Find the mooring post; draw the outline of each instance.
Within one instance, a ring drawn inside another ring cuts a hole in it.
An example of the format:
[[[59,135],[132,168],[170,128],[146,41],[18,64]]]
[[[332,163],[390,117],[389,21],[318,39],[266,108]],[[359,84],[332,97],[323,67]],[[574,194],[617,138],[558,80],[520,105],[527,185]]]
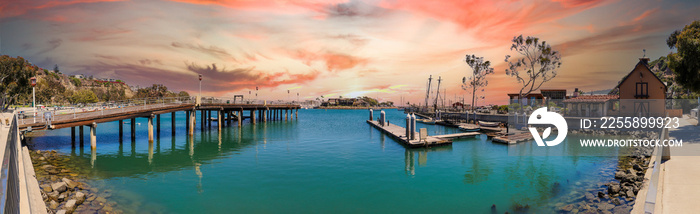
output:
[[[288,121],[288,109],[286,109],[284,110],[285,114],[285,121]]]
[[[410,132],[411,136],[411,140],[415,140],[416,138],[415,134],[416,126],[416,118],[415,114],[412,114],[411,117],[411,128]]]
[[[152,143],[154,138],[153,135],[153,119],[154,115],[152,113],[148,118],[148,137],[149,143]]]
[[[96,150],[96,128],[97,124],[94,122],[93,122],[90,127],[90,134],[91,144],[91,148],[93,151]]]
[[[171,112],[171,131],[173,136],[175,135],[176,121],[176,116],[175,112]]]
[[[386,116],[384,111],[382,109],[380,112],[381,125],[384,126],[386,125]]]
[[[136,122],[135,118],[131,118],[131,140],[132,142],[135,141],[135,128]]]
[[[369,120],[372,121],[373,121],[373,110],[371,109],[369,109]]]
[[[411,120],[410,114],[407,114],[407,115],[405,119],[406,120],[405,123],[406,127],[405,134],[407,142],[409,139],[410,141],[410,132],[411,124],[410,126]]]

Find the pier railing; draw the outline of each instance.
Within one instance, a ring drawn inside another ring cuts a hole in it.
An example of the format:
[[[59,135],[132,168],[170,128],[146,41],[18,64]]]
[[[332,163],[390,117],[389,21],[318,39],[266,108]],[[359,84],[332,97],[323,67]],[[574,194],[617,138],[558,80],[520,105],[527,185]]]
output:
[[[2,156],[2,164],[0,174],[0,210],[4,213],[19,213],[20,201],[20,189],[18,167],[18,151],[17,147],[18,143],[18,136],[17,122],[13,115],[12,118],[7,121],[1,122],[2,126],[7,126],[6,122],[10,122],[7,132],[7,139],[0,139],[0,153]]]
[[[270,105],[275,104],[285,104],[289,105],[294,104],[300,104],[295,101],[276,100],[254,99],[246,99],[231,97],[202,97],[201,102],[205,104],[261,104],[259,105],[268,104]]]
[[[653,214],[655,209],[656,202],[657,196],[659,189],[659,181],[660,167],[664,153],[664,150],[670,148],[660,147],[655,147],[654,150],[655,157],[652,161],[653,161],[653,168],[650,182],[649,183],[647,194],[644,203],[644,214]],[[668,129],[664,128],[661,132],[659,139],[662,142],[669,138]]]
[[[71,119],[91,118],[91,117],[107,115],[132,111],[137,111],[160,108],[170,106],[176,106],[186,104],[194,104],[195,100],[193,97],[152,97],[150,98],[144,98],[105,102],[86,104],[77,104],[73,106],[63,107],[52,107],[44,109],[39,109],[35,112],[24,113],[23,119],[20,119],[18,123],[21,125],[28,124],[38,124],[51,125],[52,121]]]

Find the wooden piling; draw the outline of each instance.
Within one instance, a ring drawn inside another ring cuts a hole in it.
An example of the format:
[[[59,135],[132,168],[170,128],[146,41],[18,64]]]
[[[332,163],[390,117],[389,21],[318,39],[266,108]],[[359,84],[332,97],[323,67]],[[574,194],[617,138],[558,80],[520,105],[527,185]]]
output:
[[[79,126],[79,139],[80,145],[82,148],[84,140],[83,133],[83,126]]]
[[[135,118],[131,118],[131,141],[134,142],[135,140],[135,128],[136,122]]]
[[[176,121],[176,116],[175,112],[172,112],[171,115],[171,131],[173,136],[175,135]]]
[[[153,119],[154,115],[150,115],[148,118],[148,137],[149,143],[152,143],[154,138],[153,135]]]
[[[90,127],[90,132],[91,146],[91,150],[96,150],[96,127],[97,125],[94,121]]]
[[[256,121],[255,112],[257,110],[252,110],[250,111],[251,123],[253,124],[257,123],[254,121]]]
[[[222,124],[224,120],[223,121],[222,114],[222,110],[218,110],[217,113],[217,120],[218,132],[220,133],[222,128]]]
[[[74,148],[75,142],[75,127],[71,127],[71,143]]]
[[[123,139],[123,120],[119,120],[119,142],[122,143]]]
[[[160,134],[160,114],[157,114],[156,117],[156,129],[157,135],[159,138]]]

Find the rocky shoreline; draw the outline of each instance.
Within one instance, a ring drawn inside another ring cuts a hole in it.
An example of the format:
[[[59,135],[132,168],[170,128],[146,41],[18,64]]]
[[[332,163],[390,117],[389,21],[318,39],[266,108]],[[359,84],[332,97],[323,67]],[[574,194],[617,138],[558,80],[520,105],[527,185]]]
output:
[[[634,204],[636,196],[644,182],[644,178],[653,150],[651,147],[631,147],[629,148],[622,148],[621,154],[618,158],[618,163],[614,173],[615,181],[595,184],[594,188],[588,188],[582,197],[574,197],[567,201],[570,203],[558,203],[553,207],[557,212],[564,213],[630,213]],[[628,136],[635,139],[658,139],[658,133],[653,132],[631,131],[618,131],[614,130],[610,131],[596,130],[575,130],[571,133],[576,134]]]
[[[87,175],[89,169],[79,167],[86,164],[77,159],[59,153],[55,151],[50,151],[30,150],[30,154],[35,171],[41,190],[42,198],[46,204],[48,213],[109,213],[123,213],[123,211],[115,208],[116,203],[107,201],[111,196],[111,190],[105,189],[101,190],[86,183],[89,178]]]

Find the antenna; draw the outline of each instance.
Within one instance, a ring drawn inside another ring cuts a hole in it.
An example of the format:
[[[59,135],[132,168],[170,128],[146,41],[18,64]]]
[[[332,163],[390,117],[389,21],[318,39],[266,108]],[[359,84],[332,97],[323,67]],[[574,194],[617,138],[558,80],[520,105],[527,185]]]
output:
[[[646,55],[646,49],[643,49],[643,53],[645,54],[643,56],[645,59]]]

